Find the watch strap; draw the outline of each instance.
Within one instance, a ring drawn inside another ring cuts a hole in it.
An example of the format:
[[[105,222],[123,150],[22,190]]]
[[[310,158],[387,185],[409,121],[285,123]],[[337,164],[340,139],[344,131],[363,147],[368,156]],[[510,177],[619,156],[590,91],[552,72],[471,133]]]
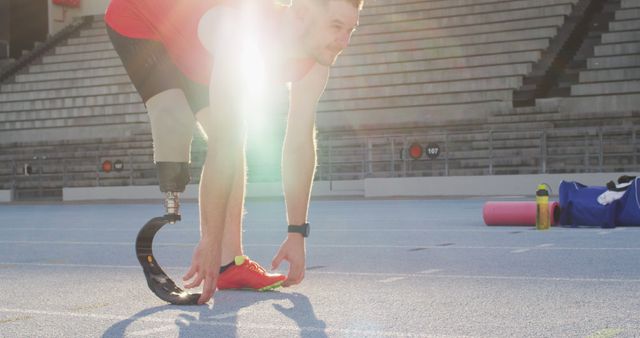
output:
[[[288,228],[288,233],[298,233],[302,234],[305,238],[309,236],[310,229],[309,224],[310,223],[304,223],[306,224],[298,225],[289,225]]]

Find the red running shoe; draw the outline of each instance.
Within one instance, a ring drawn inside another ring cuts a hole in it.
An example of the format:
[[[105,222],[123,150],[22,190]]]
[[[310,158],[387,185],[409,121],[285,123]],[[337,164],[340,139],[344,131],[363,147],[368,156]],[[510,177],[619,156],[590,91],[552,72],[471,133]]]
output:
[[[235,264],[227,269],[218,277],[217,286],[218,290],[231,289],[238,289],[260,291],[266,291],[274,289],[280,286],[286,278],[286,275],[268,273],[257,263],[251,260],[246,256],[236,256],[234,260]]]

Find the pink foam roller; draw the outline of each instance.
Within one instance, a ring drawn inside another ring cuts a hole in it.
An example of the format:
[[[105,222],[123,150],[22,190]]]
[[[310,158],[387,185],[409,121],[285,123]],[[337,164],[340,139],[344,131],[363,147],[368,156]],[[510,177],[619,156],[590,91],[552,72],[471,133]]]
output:
[[[483,218],[486,225],[493,226],[535,226],[536,222],[536,201],[491,201],[484,204],[483,211]],[[549,207],[551,218],[551,224],[556,225],[560,210],[558,202],[549,202]]]

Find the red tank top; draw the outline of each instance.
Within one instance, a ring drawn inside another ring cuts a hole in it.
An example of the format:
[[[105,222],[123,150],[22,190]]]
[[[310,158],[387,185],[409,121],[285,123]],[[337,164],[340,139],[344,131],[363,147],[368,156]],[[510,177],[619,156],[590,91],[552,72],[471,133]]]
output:
[[[171,59],[181,72],[194,81],[203,84],[209,84],[210,76],[214,60],[211,54],[207,51],[198,38],[198,25],[201,17],[210,9],[216,6],[238,4],[240,0],[111,0],[105,14],[105,21],[112,29],[126,37],[159,41],[164,45]],[[316,62],[312,59],[287,60],[286,65],[276,77],[278,81],[287,82],[299,80],[307,74]],[[269,6],[262,6],[261,10],[265,17],[265,24],[275,24],[281,17],[283,7],[274,4]],[[273,29],[265,29],[266,32],[278,33]]]

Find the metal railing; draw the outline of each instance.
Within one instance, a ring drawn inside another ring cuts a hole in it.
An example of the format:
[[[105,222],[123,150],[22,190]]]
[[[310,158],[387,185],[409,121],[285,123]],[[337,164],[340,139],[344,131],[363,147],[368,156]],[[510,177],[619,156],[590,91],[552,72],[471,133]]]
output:
[[[369,136],[324,138],[319,140],[317,178],[322,180],[361,179],[369,177],[393,177],[516,174],[535,174],[573,172],[639,171],[640,147],[638,137],[639,127],[625,127],[559,128],[544,130],[501,131],[493,130],[462,132],[428,132],[405,135],[394,134]],[[439,157],[433,158],[424,155],[417,159],[408,157],[407,150],[413,142],[423,145],[438,144],[440,151]]]
[[[106,158],[113,162],[117,158],[113,156],[104,156],[97,152],[95,156],[87,156],[75,158],[56,158],[55,154],[35,153],[28,158],[16,159],[11,160],[10,179],[9,187],[12,191],[15,200],[34,198],[39,199],[60,197],[62,188],[67,187],[85,187],[136,185],[153,183],[156,176],[156,171],[151,161],[147,169],[140,165],[141,161],[135,161],[135,156],[130,153],[123,156],[117,157],[123,164],[121,171],[114,168],[109,172],[105,172],[102,168],[102,163]]]
[[[318,162],[315,179],[327,181],[383,177],[451,176],[468,175],[481,175],[631,171],[638,171],[640,162],[640,146],[638,138],[639,126],[624,127],[572,128],[508,131],[486,130],[446,132],[416,131],[411,135],[397,134],[351,137],[318,137]],[[35,197],[45,197],[48,191],[60,190],[65,187],[157,184],[157,174],[149,154],[137,155],[128,151],[119,155],[105,151],[99,146],[83,155],[71,158],[56,158],[56,154],[38,153],[28,158],[10,160],[10,168],[4,167],[5,174],[0,176],[2,186]],[[437,156],[428,157],[424,154],[418,159],[411,158],[407,152],[412,143],[439,149]],[[113,160],[117,158],[123,162],[123,170],[107,172],[102,171],[102,162],[106,159]],[[191,175],[193,183],[197,183],[202,163],[192,163]],[[30,176],[23,175],[23,164],[29,162],[32,166],[32,172]]]

